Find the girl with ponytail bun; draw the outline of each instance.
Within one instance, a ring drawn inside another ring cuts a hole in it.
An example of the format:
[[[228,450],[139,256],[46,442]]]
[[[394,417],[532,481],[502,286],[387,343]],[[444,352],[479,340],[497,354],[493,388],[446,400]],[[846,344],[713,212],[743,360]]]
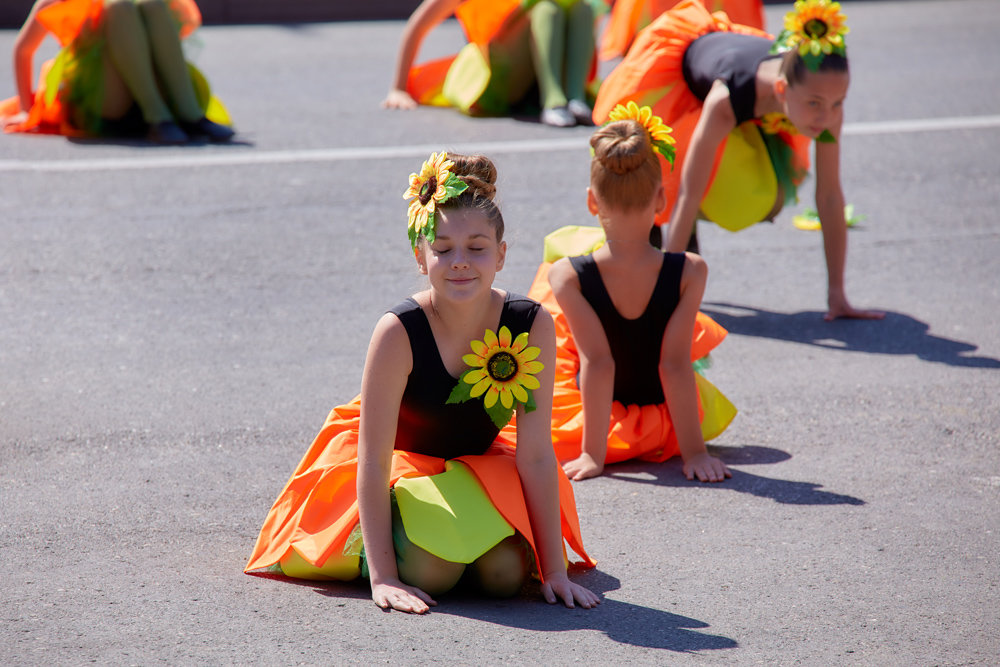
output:
[[[704,442],[724,430],[736,412],[722,394],[693,370],[692,361],[705,357],[726,333],[699,310],[708,272],[704,260],[692,253],[665,253],[649,241],[655,217],[667,204],[661,179],[662,161],[669,167],[674,155],[674,142],[667,127],[646,108],[631,103],[612,112],[617,119],[593,132],[590,186],[587,191],[588,210],[599,219],[604,239],[593,248],[566,250],[566,256],[541,266],[529,295],[542,303],[553,315],[558,343],[552,428],[555,452],[569,478],[577,481],[602,474],[605,465],[635,458],[660,462],[680,454],[686,478],[718,483],[731,476],[725,464],[708,453]]]

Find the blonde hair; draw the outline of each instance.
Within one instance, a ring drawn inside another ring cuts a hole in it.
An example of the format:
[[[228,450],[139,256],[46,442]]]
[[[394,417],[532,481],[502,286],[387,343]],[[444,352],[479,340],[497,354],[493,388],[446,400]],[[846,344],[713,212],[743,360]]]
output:
[[[659,158],[653,150],[648,133],[641,124],[633,120],[620,120],[608,124],[596,130],[589,140],[594,153],[591,165],[591,186],[602,201],[612,208],[624,210],[631,210],[645,206],[651,201],[661,180],[662,170]]]

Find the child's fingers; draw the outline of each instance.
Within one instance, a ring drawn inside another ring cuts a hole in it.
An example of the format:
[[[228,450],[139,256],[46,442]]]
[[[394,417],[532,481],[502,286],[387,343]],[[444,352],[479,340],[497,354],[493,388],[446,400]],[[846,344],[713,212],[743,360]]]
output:
[[[547,603],[551,604],[555,604],[557,602],[557,598],[552,589],[551,585],[547,583],[542,585],[541,590],[543,597]]]
[[[393,607],[400,611],[421,614],[426,612],[429,608],[427,604],[418,597],[411,595],[400,596],[393,601]]]
[[[436,606],[436,601],[427,593],[421,589],[414,587],[411,592],[415,596],[427,604],[432,606]]]
[[[568,608],[575,608],[575,604],[574,593],[571,587],[567,589],[561,591],[560,597],[562,598],[564,605]]]
[[[580,586],[575,586],[575,593],[576,599],[580,606],[589,609],[595,607],[600,603],[599,597],[587,588]]]

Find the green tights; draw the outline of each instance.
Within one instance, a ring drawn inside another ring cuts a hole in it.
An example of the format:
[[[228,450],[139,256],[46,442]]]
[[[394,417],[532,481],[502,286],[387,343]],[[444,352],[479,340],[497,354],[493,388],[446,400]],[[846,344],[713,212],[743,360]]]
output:
[[[586,0],[578,0],[567,10],[552,0],[541,0],[530,11],[531,47],[542,105],[546,109],[564,106],[573,98],[584,102],[586,78],[591,66],[595,47],[594,40],[594,12]]]
[[[104,27],[111,64],[120,75],[128,92],[139,106],[146,122],[151,124],[175,120],[190,122],[199,120],[204,114],[197,100],[180,44],[176,22],[164,0],[105,0]],[[114,90],[109,84],[107,90]]]

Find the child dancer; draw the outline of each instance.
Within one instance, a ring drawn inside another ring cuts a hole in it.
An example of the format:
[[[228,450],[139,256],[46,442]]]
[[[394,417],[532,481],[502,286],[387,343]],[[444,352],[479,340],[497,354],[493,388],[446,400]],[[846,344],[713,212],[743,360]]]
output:
[[[533,562],[546,600],[590,608],[599,603],[596,595],[566,578],[563,537],[588,566],[595,564],[583,549],[571,486],[555,462],[549,430],[555,348],[552,319],[535,301],[492,288],[493,278],[505,263],[504,222],[494,200],[496,172],[490,159],[435,153],[410,180],[409,234],[420,272],[427,276],[431,285],[384,315],[377,324],[369,346],[359,399],[335,409],[269,513],[246,571],[273,568],[293,577],[348,580],[364,573],[370,580],[373,600],[381,607],[423,613],[465,573],[491,595],[510,596],[519,590]],[[500,432],[516,411],[517,425]]]
[[[633,99],[648,105],[678,132],[677,170],[663,172],[667,200],[672,203],[666,248],[675,251],[697,246],[694,227],[698,215],[735,231],[762,220],[772,220],[786,201],[796,199],[796,188],[807,173],[809,140],[816,139],[816,206],[821,220],[828,277],[828,320],[839,317],[882,318],[882,312],[856,309],[849,303],[844,288],[847,236],[840,176],[840,141],[849,74],[843,35],[848,31],[837,3],[826,0],[800,0],[785,20],[786,30],[777,42],[758,30],[730,23],[723,14],[711,14],[696,0],[686,0],[643,29],[628,55],[602,85],[595,107],[595,120],[602,121],[616,104]]]
[[[0,124],[8,131],[35,131],[76,135],[145,135],[154,143],[181,144],[192,138],[224,143],[234,136],[226,110],[210,95],[206,80],[184,60],[179,40],[200,25],[201,15],[193,0],[36,0],[15,42],[14,65],[18,96],[0,103]],[[64,47],[55,60],[44,68],[37,90],[32,90],[33,56],[48,32],[52,32]]]
[[[592,134],[591,180],[587,196],[588,209],[599,218],[606,240],[590,254],[559,259],[548,268],[543,264],[530,293],[553,312],[560,337],[553,419],[553,441],[566,474],[576,481],[601,474],[605,464],[633,458],[661,461],[680,453],[686,478],[718,482],[731,475],[724,463],[707,453],[702,426],[714,421],[709,437],[725,428],[736,411],[703,377],[697,381],[691,362],[704,356],[725,336],[725,330],[698,312],[707,277],[706,263],[695,254],[665,253],[648,242],[655,215],[666,205],[657,151],[673,161],[673,141],[667,128],[649,110],[632,104],[612,111],[613,121]],[[699,388],[703,399],[714,395],[715,401],[699,407]],[[727,414],[705,415],[711,409]]]
[[[471,114],[503,115],[522,100],[537,80],[542,110],[540,120],[545,124],[562,127],[591,123],[591,110],[586,101],[585,86],[594,73],[594,0],[424,0],[408,20],[401,42],[392,86],[383,104],[386,108],[411,109],[419,103],[454,107]],[[453,13],[457,16],[470,42],[458,55],[438,60],[413,68],[421,43],[430,30]]]

